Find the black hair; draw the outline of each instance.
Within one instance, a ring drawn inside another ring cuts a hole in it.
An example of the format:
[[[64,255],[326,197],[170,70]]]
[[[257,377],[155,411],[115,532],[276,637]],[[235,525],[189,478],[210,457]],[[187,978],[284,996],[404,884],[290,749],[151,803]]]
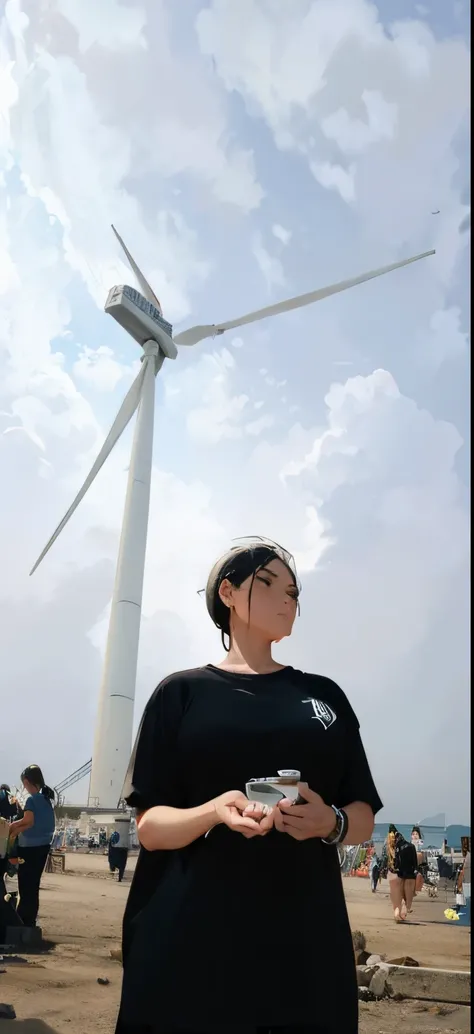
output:
[[[0,786],[0,791],[5,791],[9,793],[10,791],[10,786],[7,784],[6,783],[2,783]]]
[[[46,785],[41,769],[38,765],[32,764],[27,767],[21,774],[22,781],[26,780],[36,787],[40,793],[50,801],[54,801],[55,793],[53,789]]]
[[[412,834],[415,833],[417,833],[421,841],[422,838],[421,831],[419,826],[415,825],[412,829]]]
[[[234,546],[215,563],[209,575],[205,592],[206,603],[209,615],[216,626],[221,632],[221,638],[224,649],[228,651],[231,644],[226,642],[226,637],[230,638],[230,611],[220,597],[219,588],[226,578],[235,588],[239,588],[247,578],[252,577],[248,595],[249,611],[249,621],[252,589],[257,572],[275,560],[281,561],[287,569],[299,594],[300,590],[293,557],[290,553],[276,543],[259,537],[252,537],[243,544]]]

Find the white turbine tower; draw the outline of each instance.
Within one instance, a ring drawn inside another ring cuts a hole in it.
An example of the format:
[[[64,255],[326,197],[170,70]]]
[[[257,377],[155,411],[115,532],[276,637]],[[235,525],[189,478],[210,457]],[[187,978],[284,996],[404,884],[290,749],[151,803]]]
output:
[[[33,567],[31,574],[35,571],[75,511],[137,409],[138,413],[133,442],[120,544],[96,726],[88,805],[115,809],[119,803],[132,744],[133,716],[151,480],[154,418],[155,379],[165,359],[176,359],[179,345],[193,345],[202,340],[259,320],[313,303],[435,254],[431,251],[386,266],[345,281],[257,310],[240,318],[223,323],[193,327],[173,337],[172,326],[163,318],[160,303],[114,227],[112,227],[136,277],[141,293],[129,286],[113,287],[109,293],[105,308],[135,340],[142,348],[142,366],[138,375],[123,401],[112,427],[86,480]]]

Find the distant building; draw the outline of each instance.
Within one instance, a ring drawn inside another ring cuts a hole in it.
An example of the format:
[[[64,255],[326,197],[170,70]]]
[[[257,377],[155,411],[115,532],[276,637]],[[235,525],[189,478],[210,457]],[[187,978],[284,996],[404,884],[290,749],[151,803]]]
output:
[[[461,851],[461,837],[470,836],[470,827],[458,825],[442,826],[415,822],[410,824],[394,823],[405,838],[410,842],[413,825],[419,825],[425,850],[427,848],[441,849],[446,839],[448,848],[452,848],[456,851]],[[373,838],[374,843],[382,843],[387,838],[389,823],[375,823]]]

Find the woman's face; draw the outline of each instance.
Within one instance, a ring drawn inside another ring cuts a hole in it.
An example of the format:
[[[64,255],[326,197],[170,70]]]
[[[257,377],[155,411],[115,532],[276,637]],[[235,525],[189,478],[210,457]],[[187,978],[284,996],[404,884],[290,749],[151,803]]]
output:
[[[274,558],[267,565],[256,572],[255,577],[251,576],[238,588],[233,587],[228,580],[224,580],[220,588],[221,598],[230,602],[236,619],[254,631],[259,633],[270,641],[277,641],[291,634],[297,610],[298,589],[290,572],[283,562]],[[249,611],[249,591],[252,587]]]
[[[37,792],[37,788],[33,786],[33,784],[29,782],[29,780],[25,778],[23,780],[22,778],[22,783],[26,791],[31,794],[32,793]]]

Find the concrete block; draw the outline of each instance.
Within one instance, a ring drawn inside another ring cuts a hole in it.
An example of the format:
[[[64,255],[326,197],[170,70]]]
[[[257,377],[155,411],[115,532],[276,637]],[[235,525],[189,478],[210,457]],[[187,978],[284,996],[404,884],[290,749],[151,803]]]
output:
[[[369,987],[373,976],[376,971],[376,967],[356,966],[357,980],[358,987]]]
[[[386,993],[387,977],[387,972],[381,968],[377,968],[370,982],[369,989],[376,999],[383,998]]]
[[[409,967],[401,967],[388,965],[387,988],[391,995],[400,995],[407,998],[457,1004],[469,1005],[471,1000],[471,974],[468,972]]]

